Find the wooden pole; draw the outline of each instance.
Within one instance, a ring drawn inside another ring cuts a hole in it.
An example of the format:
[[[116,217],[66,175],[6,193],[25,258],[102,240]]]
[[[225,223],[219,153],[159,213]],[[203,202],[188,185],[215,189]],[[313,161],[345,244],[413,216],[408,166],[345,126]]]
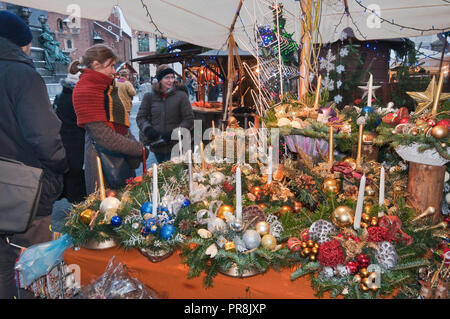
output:
[[[298,93],[298,100],[302,97],[308,92],[309,84],[309,68],[308,63],[310,58],[311,46],[311,40],[310,31],[312,27],[311,22],[312,0],[302,0],[300,6],[301,4],[301,9],[304,14],[306,29],[302,27],[302,40],[301,38],[302,45],[300,65],[300,73]]]
[[[434,207],[436,211],[432,218],[433,224],[440,222],[441,216],[441,207],[445,177],[446,166],[436,166],[421,164],[413,162],[409,162],[408,191],[409,196],[408,200],[415,209],[418,210],[418,215],[430,206]]]

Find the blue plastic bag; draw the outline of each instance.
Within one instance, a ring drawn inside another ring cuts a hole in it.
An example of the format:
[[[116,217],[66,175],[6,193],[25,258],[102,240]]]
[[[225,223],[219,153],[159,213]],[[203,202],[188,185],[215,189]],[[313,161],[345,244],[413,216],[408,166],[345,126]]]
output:
[[[27,286],[31,285],[37,279],[45,275],[59,263],[62,261],[63,254],[67,248],[72,247],[72,239],[69,235],[65,234],[56,240],[51,241],[34,245],[26,249],[21,255],[15,266],[15,269],[20,272],[24,285]]]

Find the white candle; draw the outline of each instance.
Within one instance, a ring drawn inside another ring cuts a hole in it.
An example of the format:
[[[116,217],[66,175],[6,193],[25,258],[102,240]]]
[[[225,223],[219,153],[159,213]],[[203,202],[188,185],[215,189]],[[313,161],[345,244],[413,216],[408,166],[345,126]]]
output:
[[[370,75],[368,85],[368,98],[367,105],[370,106],[372,105],[372,97],[373,93],[372,95],[373,77],[371,73]]]
[[[273,163],[272,152],[272,146],[269,146],[269,148],[268,153],[269,151],[268,158],[268,173],[267,182],[269,185],[272,181],[272,174],[273,169],[272,167]]]
[[[354,229],[356,230],[360,228],[363,207],[365,188],[366,179],[365,174],[364,174],[361,179],[360,184],[358,196],[358,199],[355,212],[354,223]]]
[[[157,213],[158,201],[158,182],[157,169],[157,165],[155,164],[153,164],[153,181],[152,198],[152,202],[153,206],[152,209],[152,213],[153,217],[156,217]]]
[[[380,177],[379,196],[379,204],[380,208],[384,203],[385,193],[385,170],[383,166],[381,168]],[[380,217],[384,215],[384,213],[380,211],[378,215]]]
[[[181,158],[183,154],[182,149],[182,143],[181,134],[181,130],[179,127],[178,132],[179,146],[180,158]]]
[[[241,171],[239,165],[236,170],[236,219],[242,221],[242,200],[241,181]]]
[[[191,148],[188,152],[188,160],[189,178],[189,194],[192,195],[193,191],[193,180],[192,163],[192,152]]]

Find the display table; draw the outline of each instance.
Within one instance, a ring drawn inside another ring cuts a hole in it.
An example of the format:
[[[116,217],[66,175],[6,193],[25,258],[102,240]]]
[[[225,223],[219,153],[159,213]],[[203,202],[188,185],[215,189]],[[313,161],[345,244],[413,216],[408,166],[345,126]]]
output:
[[[115,256],[128,267],[130,275],[138,279],[153,289],[161,296],[173,299],[237,299],[308,299],[315,298],[314,293],[307,276],[299,278],[294,281],[290,281],[290,274],[296,269],[284,269],[280,272],[270,269],[264,274],[246,278],[235,278],[220,274],[215,277],[211,288],[205,288],[203,284],[204,273],[199,277],[187,279],[189,268],[181,262],[181,258],[178,251],[168,258],[158,263],[152,263],[137,250],[133,249],[126,251],[120,248],[111,248],[103,250],[95,250],[81,249],[77,251],[70,249],[66,251],[64,259],[68,265],[77,264],[81,269],[81,282],[82,286],[89,284],[103,274],[110,259]],[[324,298],[329,298],[329,294],[325,293]]]

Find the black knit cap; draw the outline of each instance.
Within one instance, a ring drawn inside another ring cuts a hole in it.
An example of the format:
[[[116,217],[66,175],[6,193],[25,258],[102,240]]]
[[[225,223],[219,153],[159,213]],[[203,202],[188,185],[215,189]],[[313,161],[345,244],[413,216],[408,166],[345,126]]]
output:
[[[22,19],[16,15],[8,11],[2,10],[0,12],[0,37],[4,37],[17,45],[21,47],[28,45],[32,40],[32,34],[30,29],[26,23]]]
[[[171,68],[167,68],[163,70],[156,75],[156,77],[158,81],[159,82],[160,82],[162,78],[169,74],[175,74],[175,71]]]

